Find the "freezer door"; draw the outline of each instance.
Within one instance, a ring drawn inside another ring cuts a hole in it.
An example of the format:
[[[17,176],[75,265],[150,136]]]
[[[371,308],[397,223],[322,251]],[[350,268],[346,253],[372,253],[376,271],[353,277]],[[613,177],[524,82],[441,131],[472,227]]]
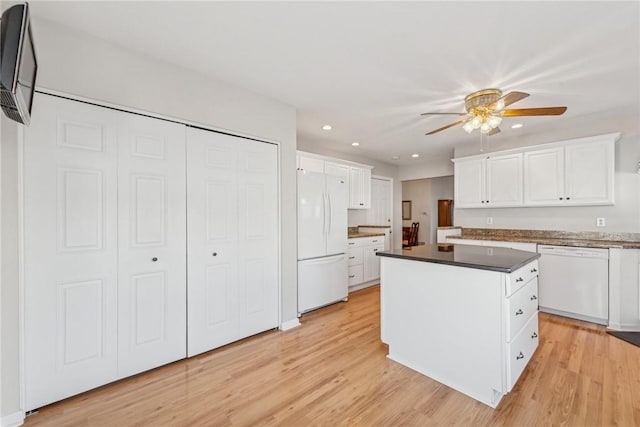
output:
[[[347,258],[345,254],[336,256],[326,257],[302,261],[298,261],[298,313],[302,313],[335,302],[345,299],[348,294],[348,275]]]
[[[297,176],[297,199],[298,229],[298,259],[305,259],[326,256],[326,233],[327,221],[326,217],[327,203],[327,199],[325,191],[325,175],[321,173],[303,171],[299,170]]]
[[[346,252],[348,235],[347,224],[347,208],[349,197],[349,190],[348,185],[344,177],[330,175],[326,175],[326,184],[327,194],[326,199],[328,215],[326,229],[327,234],[326,241],[327,256]]]

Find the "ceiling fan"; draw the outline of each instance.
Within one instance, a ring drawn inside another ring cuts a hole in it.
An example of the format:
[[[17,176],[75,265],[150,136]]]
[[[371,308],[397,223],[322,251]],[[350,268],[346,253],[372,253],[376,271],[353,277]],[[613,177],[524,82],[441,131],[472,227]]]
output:
[[[529,96],[527,93],[514,91],[510,92],[503,96],[500,89],[485,89],[471,93],[464,98],[466,112],[461,113],[433,112],[423,113],[420,115],[454,115],[463,116],[462,119],[427,133],[425,135],[431,135],[457,125],[463,125],[464,130],[469,133],[476,129],[489,136],[500,132],[499,125],[504,117],[532,116],[561,115],[567,110],[567,107],[551,107],[535,108],[513,109],[503,109],[506,107]]]

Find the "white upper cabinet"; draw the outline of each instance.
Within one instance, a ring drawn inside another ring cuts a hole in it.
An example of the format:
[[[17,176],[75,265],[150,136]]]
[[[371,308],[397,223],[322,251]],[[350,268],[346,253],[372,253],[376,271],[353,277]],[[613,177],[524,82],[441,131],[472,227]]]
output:
[[[475,158],[455,162],[455,198],[457,207],[495,207],[518,206],[522,205],[522,153],[504,155],[490,156],[483,158]]]
[[[558,147],[549,149],[532,151],[524,153],[524,196],[525,204],[530,206],[539,205],[549,206],[554,205],[559,205],[564,203],[564,147]]]
[[[484,207],[485,199],[485,158],[475,158],[456,161],[454,168],[454,178],[455,186],[454,190],[456,207],[461,208]]]
[[[524,178],[525,204],[550,206],[557,205],[605,205],[614,203],[613,183],[614,179],[614,138],[608,138],[599,140],[577,143],[550,149],[531,151],[525,153],[525,174]]]
[[[350,166],[349,169],[350,190],[349,209],[367,209],[371,207],[371,170],[367,168],[356,167]]]
[[[515,153],[506,155],[490,156],[486,161],[486,197],[485,206],[493,207],[514,206],[521,206],[523,201],[522,188],[522,168],[523,157],[522,153]]]
[[[565,148],[565,203],[570,204],[582,205],[589,204],[614,204],[613,186],[614,178],[614,141],[602,141],[600,142],[570,145]]]
[[[489,155],[455,159],[455,190],[456,208],[493,207],[542,206],[566,206],[605,205],[614,203],[614,170],[615,142],[621,137],[618,133],[547,144],[534,149],[530,147],[493,153]]]
[[[326,161],[324,163],[324,174],[338,176],[348,179],[349,177],[349,166],[344,164],[334,162]]]
[[[322,173],[329,175],[339,176],[345,179],[348,185],[349,191],[349,209],[369,209],[371,206],[371,166],[366,165],[306,152],[297,151],[297,166],[298,170]]]

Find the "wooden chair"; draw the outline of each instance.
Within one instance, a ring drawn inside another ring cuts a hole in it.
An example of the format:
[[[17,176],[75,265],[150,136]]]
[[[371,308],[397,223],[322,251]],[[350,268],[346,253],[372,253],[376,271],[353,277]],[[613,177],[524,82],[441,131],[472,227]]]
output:
[[[416,246],[418,242],[418,238],[419,222],[414,222],[410,228],[408,234],[406,241],[406,244],[403,239],[403,247],[407,247]]]

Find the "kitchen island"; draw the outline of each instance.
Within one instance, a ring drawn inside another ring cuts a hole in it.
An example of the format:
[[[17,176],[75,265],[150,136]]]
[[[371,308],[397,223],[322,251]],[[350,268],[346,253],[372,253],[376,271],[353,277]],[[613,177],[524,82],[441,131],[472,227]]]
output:
[[[502,397],[511,390],[530,359],[538,344],[537,288],[538,254],[505,248],[456,245],[423,245],[377,253],[381,258],[381,340],[389,345],[389,358],[494,408],[498,405]]]

